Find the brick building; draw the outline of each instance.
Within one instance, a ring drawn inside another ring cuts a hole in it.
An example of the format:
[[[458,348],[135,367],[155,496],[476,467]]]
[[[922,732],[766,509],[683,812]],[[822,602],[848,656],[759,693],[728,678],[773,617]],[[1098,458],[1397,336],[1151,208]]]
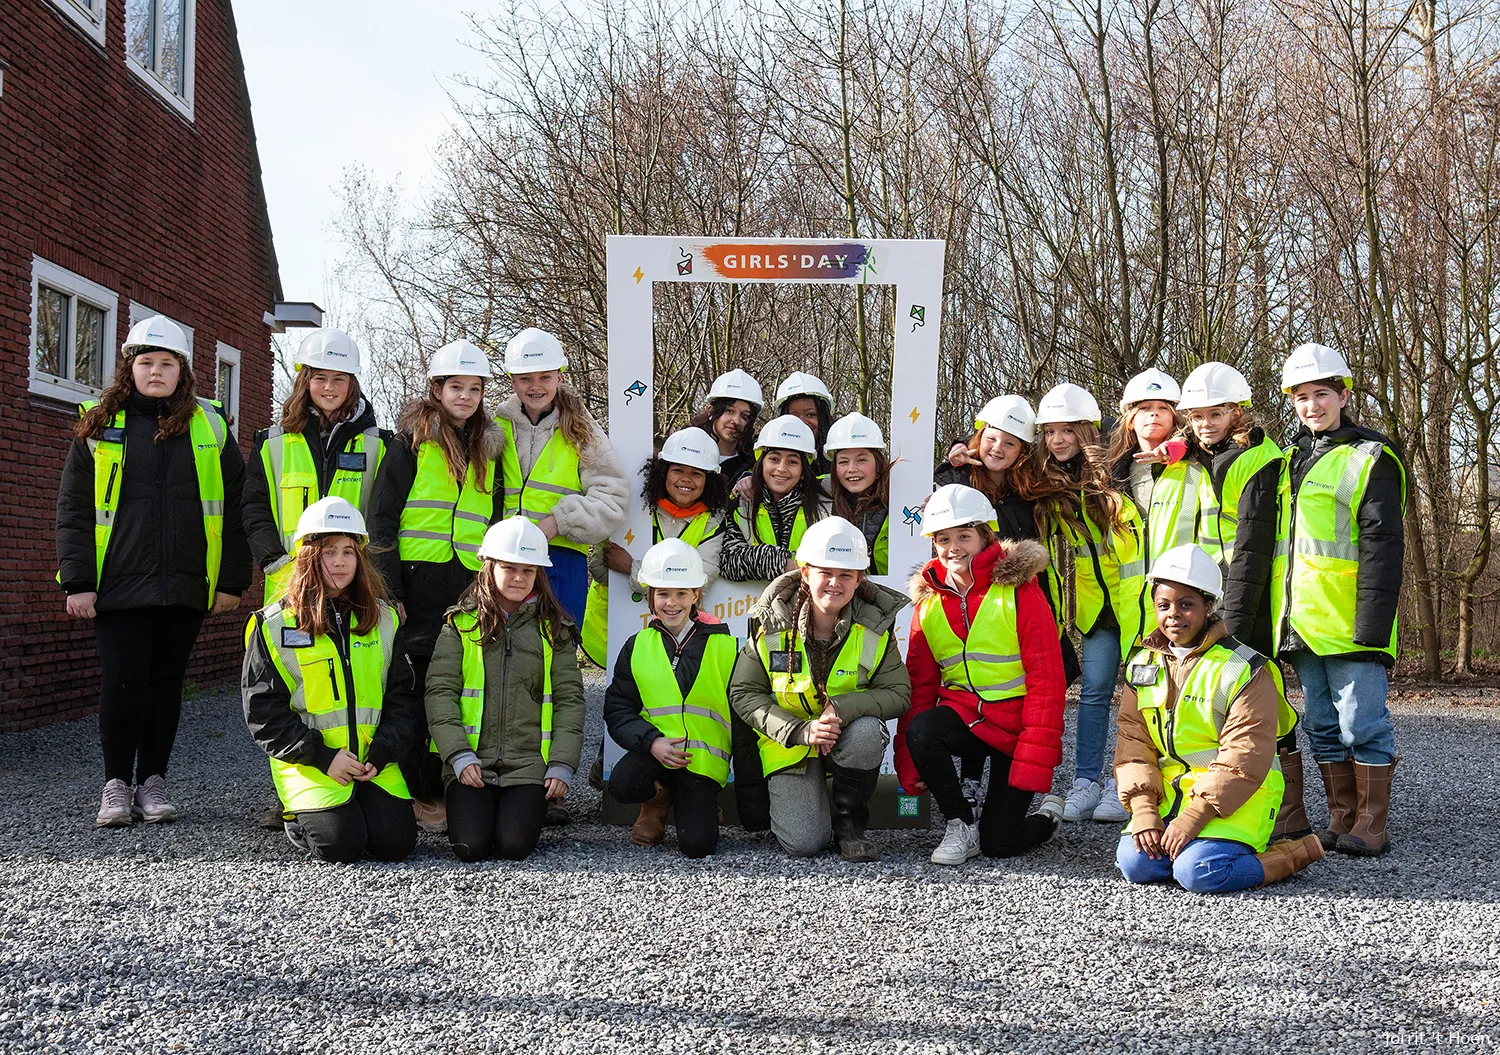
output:
[[[231,0],[4,0],[0,5],[0,371],[0,570],[0,728],[16,728],[83,715],[97,705],[97,671],[92,624],[67,619],[55,573],[54,500],[78,404],[107,383],[131,322],[154,313],[165,314],[189,329],[198,394],[224,400],[243,448],[270,417],[272,370],[267,313],[274,313],[281,292]],[[238,637],[249,609],[207,620],[189,676],[198,686],[220,683],[236,676],[242,655]]]

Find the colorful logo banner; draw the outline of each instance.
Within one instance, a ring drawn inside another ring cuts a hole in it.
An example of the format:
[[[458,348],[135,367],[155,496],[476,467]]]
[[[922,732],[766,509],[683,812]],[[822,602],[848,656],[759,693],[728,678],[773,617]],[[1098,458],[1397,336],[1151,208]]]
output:
[[[728,279],[768,279],[791,280],[820,279],[847,279],[856,277],[868,258],[868,246],[858,243],[828,244],[737,244],[726,243],[703,246],[701,256],[716,275]]]

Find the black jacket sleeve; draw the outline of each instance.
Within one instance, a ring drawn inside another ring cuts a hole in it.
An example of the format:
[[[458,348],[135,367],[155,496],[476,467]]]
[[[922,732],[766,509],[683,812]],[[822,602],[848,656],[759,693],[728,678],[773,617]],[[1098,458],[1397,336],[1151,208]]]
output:
[[[370,553],[394,600],[402,600],[402,579],[397,536],[402,512],[416,476],[416,459],[407,436],[397,436],[388,447],[379,469],[372,499],[372,508],[367,515],[367,524],[370,531]]]
[[[262,454],[267,435],[263,431],[256,434],[251,457],[246,466],[245,480],[241,505],[242,518],[252,557],[263,570],[285,555],[280,532],[276,528]]]
[[[245,475],[245,465],[242,451],[231,432],[221,453],[221,467],[225,496],[222,560],[216,592],[237,596],[248,590],[252,576],[251,558],[242,515],[242,504]]]
[[[957,484],[970,485],[970,472],[967,466],[954,466],[945,459],[938,463],[933,472],[933,489],[950,484]]]
[[[648,753],[653,742],[662,735],[643,715],[644,705],[631,671],[631,659],[636,638],[632,637],[621,649],[617,658],[612,679],[606,690],[604,704],[604,716],[609,733],[616,743],[627,750]]]
[[[290,708],[290,692],[269,655],[261,629],[263,619],[258,613],[254,618],[242,671],[242,703],[246,724],[257,745],[269,756],[291,763],[311,766],[326,773],[337,752],[326,745],[319,733],[307,727]]]
[[[1391,630],[1396,616],[1404,562],[1404,524],[1400,468],[1388,452],[1381,456],[1372,470],[1358,514],[1359,525],[1357,590],[1353,637],[1356,644],[1372,648],[1385,648],[1389,643]]]
[[[417,692],[416,676],[413,665],[407,653],[397,648],[393,654],[387,676],[379,724],[372,738],[366,761],[378,770],[393,762],[397,762],[409,754],[417,730],[419,716],[425,719],[425,704]]]
[[[1246,484],[1238,502],[1234,554],[1225,578],[1222,614],[1229,633],[1243,641],[1250,640],[1263,604],[1269,603],[1267,593],[1276,546],[1279,520],[1279,483],[1286,463],[1280,458],[1262,467]]]
[[[69,449],[61,478],[56,508],[56,540],[58,567],[63,591],[68,594],[94,592],[97,588],[96,556],[94,526],[94,466],[92,457],[84,441],[75,438]]]

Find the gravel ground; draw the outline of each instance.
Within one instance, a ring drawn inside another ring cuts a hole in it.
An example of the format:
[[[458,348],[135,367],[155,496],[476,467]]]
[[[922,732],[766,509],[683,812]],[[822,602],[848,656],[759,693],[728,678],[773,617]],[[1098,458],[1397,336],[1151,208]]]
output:
[[[1112,869],[1112,826],[1068,825],[1053,842],[1021,860],[940,870],[926,862],[938,832],[878,833],[879,864],[787,860],[762,838],[728,828],[717,858],[689,863],[669,843],[649,852],[629,846],[623,830],[587,822],[548,831],[531,861],[465,866],[452,857],[442,836],[426,836],[404,866],[314,864],[251,819],[270,800],[267,767],[244,731],[234,696],[207,695],[188,702],[170,784],[184,815],[176,824],[96,832],[98,753],[93,719],[0,738],[6,792],[0,818],[0,1052],[798,1052],[1247,1052],[1271,1050],[1482,1052],[1500,1050],[1500,800],[1495,793],[1498,695],[1436,691],[1405,697],[1397,708],[1403,758],[1392,825],[1397,849],[1379,861],[1333,857],[1275,888],[1211,900],[1166,887],[1128,888]],[[585,784],[577,794],[586,813],[598,798]],[[589,682],[596,714],[603,685]]]

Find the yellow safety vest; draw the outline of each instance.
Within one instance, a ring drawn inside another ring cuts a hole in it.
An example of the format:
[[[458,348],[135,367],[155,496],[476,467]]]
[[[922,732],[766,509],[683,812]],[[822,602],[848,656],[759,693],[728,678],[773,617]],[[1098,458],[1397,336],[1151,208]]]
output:
[[[799,719],[810,721],[822,716],[823,706],[812,677],[811,666],[801,637],[797,640],[798,672],[788,673],[771,671],[771,652],[787,652],[792,634],[788,631],[769,634],[761,630],[757,642],[759,654],[770,680],[772,693],[781,707]],[[874,671],[881,664],[890,640],[889,631],[876,635],[858,622],[853,622],[846,640],[831,668],[823,693],[830,699],[866,688]],[[762,769],[767,775],[800,763],[816,754],[816,749],[805,745],[784,746],[763,733],[757,732]]]
[[[918,608],[919,624],[939,669],[942,685],[973,693],[984,703],[1025,696],[1026,682],[1017,629],[1017,609],[1014,586],[992,582],[969,621],[968,639],[961,639],[950,624],[940,594],[927,597]]]
[[[775,528],[767,506],[763,503],[756,513],[752,530],[748,536],[748,540],[757,545],[778,546]],[[786,548],[794,555],[808,526],[804,509],[799,507],[794,520]],[[739,517],[742,526],[749,516],[749,500],[741,501]]]
[[[478,550],[493,515],[495,482],[493,472],[487,473],[490,493],[480,492],[473,464],[468,466],[462,489],[454,482],[446,457],[438,443],[427,441],[418,448],[416,474],[401,513],[398,532],[398,554],[401,561],[448,563],[456,554],[465,567],[477,571],[481,564]]]
[[[523,474],[516,446],[514,424],[502,415],[494,420],[505,433],[506,441],[501,458],[505,517],[519,513],[536,522],[548,516],[559,501],[564,497],[583,494],[578,451],[567,438],[560,427],[555,429],[539,454],[529,474]],[[551,544],[586,553],[588,544],[568,539],[560,534],[551,539]]]
[[[1282,450],[1268,438],[1263,438],[1261,443],[1244,451],[1234,460],[1224,478],[1220,492],[1216,492],[1211,471],[1202,471],[1198,504],[1197,543],[1227,570],[1234,558],[1238,526],[1238,507],[1248,482],[1268,464],[1280,460],[1281,464],[1278,492],[1278,505],[1289,484],[1288,462]]]
[[[1118,624],[1123,656],[1140,641],[1143,632],[1146,564],[1143,551],[1140,516],[1132,497],[1119,491],[1126,522],[1126,529],[1103,532],[1091,521],[1080,493],[1082,532],[1072,526],[1061,516],[1054,516],[1054,529],[1046,537],[1053,574],[1051,578],[1061,587],[1063,566],[1062,552],[1065,546],[1073,555],[1074,621],[1080,633],[1089,634],[1102,614],[1107,597]],[[1060,620],[1064,609],[1060,602],[1054,609]]]
[[[476,613],[460,611],[453,615],[452,623],[461,640],[463,686],[460,699],[460,716],[471,750],[478,751],[486,691],[484,648],[479,639],[479,621]],[[540,752],[544,765],[550,762],[550,750],[553,737],[553,719],[554,707],[552,678],[553,648],[546,635],[542,633],[543,696],[540,704],[541,732]],[[501,685],[500,691],[505,692],[509,686]],[[437,750],[434,743],[430,750]]]
[[[296,628],[295,614],[277,601],[259,613],[260,632],[274,665],[290,693],[289,707],[307,727],[319,733],[326,747],[354,752],[362,762],[367,760],[368,750],[381,719],[384,689],[391,662],[398,619],[395,610],[381,601],[378,625],[365,635],[350,635],[348,656],[342,653],[332,635],[313,636]],[[342,785],[314,767],[292,763],[270,758],[271,774],[284,808],[291,813],[328,809],[348,802],[354,792],[354,782]],[[393,796],[407,800],[411,797],[398,764],[385,765],[371,781]]]
[[[1353,642],[1359,563],[1359,511],[1371,474],[1382,453],[1390,453],[1400,468],[1403,511],[1406,499],[1406,471],[1392,447],[1372,440],[1339,445],[1316,459],[1294,497],[1287,490],[1281,523],[1290,527],[1278,544],[1271,587],[1278,651],[1287,640],[1293,629],[1310,651],[1321,656],[1380,650],[1395,659],[1398,649],[1398,626],[1393,620],[1388,644],[1375,649]]]
[[[199,397],[189,424],[189,440],[192,446],[206,542],[206,604],[212,606],[222,562],[224,509],[225,501],[221,456],[227,437],[227,428],[217,402]],[[94,460],[94,494],[96,561],[96,591],[102,582],[102,573],[119,503],[125,460],[125,411],[121,409],[100,436],[86,441]],[[96,405],[98,401],[87,401],[79,405],[80,416]]]
[[[682,693],[659,630],[649,628],[636,635],[631,657],[631,672],[644,705],[643,716],[668,739],[686,739],[681,748],[691,754],[688,770],[716,781],[722,788],[728,781],[731,755],[731,732],[728,684],[738,651],[734,636],[726,633],[712,634],[707,637],[702,663],[685,698]]]
[[[1295,726],[1296,716],[1287,703],[1279,669],[1254,650],[1227,636],[1209,648],[1197,659],[1184,684],[1178,687],[1175,703],[1168,708],[1169,686],[1164,655],[1144,648],[1133,656],[1126,673],[1137,694],[1138,706],[1157,751],[1164,788],[1160,808],[1162,819],[1170,823],[1182,810],[1198,777],[1208,770],[1220,751],[1220,736],[1231,705],[1261,668],[1269,669],[1278,692],[1278,739]],[[1258,790],[1229,817],[1213,817],[1199,834],[1203,838],[1227,839],[1247,844],[1257,851],[1265,850],[1282,802],[1285,783],[1278,760],[1273,759],[1272,768]]]

